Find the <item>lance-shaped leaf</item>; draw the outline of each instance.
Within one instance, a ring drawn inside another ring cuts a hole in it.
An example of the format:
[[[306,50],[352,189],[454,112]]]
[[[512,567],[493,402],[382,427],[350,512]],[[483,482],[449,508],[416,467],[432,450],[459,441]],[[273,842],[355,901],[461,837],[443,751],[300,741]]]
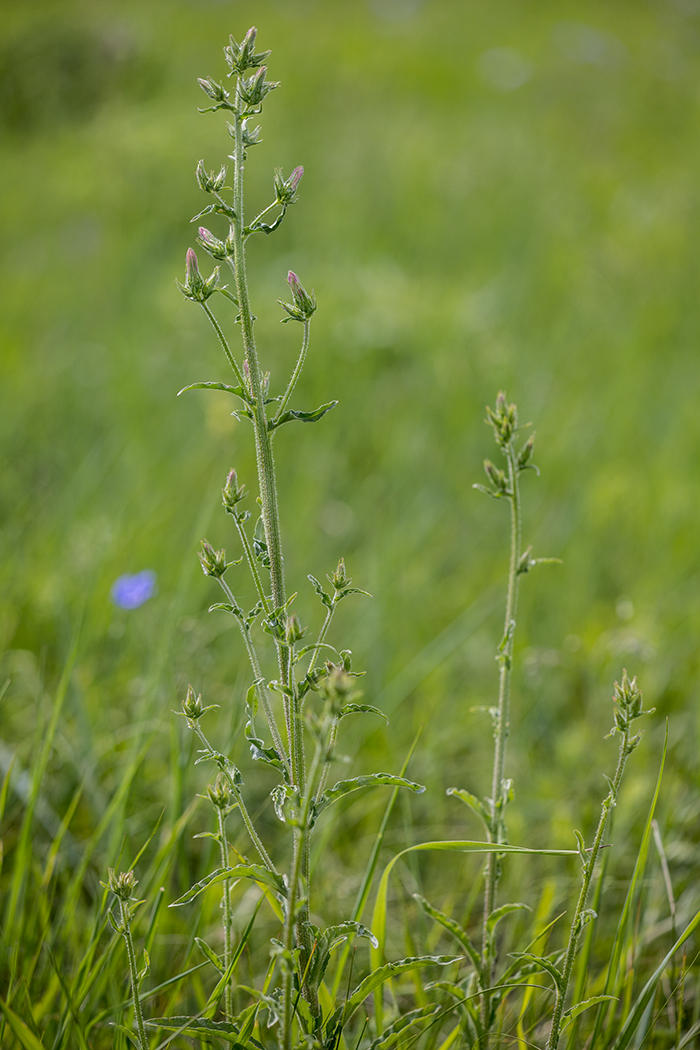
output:
[[[464,789],[455,788],[451,788],[446,791],[446,795],[458,798],[474,812],[483,824],[488,836],[491,834],[490,823],[491,816],[485,804],[476,796]]]
[[[234,1022],[228,1021],[215,1021],[205,1018],[191,1017],[183,1015],[179,1016],[146,1019],[145,1024],[151,1027],[163,1029],[167,1031],[174,1031],[186,1036],[201,1037],[208,1035],[215,1036],[231,1045],[241,1047],[241,1050],[250,1050],[250,1047],[261,1048],[262,1044],[248,1036],[247,1042],[242,1042],[240,1031]]]
[[[177,396],[180,396],[182,393],[197,389],[208,389],[224,391],[232,394],[238,397],[249,405],[253,402],[250,395],[243,386],[233,386],[218,382],[199,382],[187,386],[179,391]]]
[[[370,1045],[369,1050],[389,1050],[399,1042],[399,1037],[406,1034],[424,1020],[432,1016],[440,1009],[440,1005],[436,1003],[430,1003],[406,1013],[398,1018],[384,1030],[383,1034],[375,1039]]]
[[[270,430],[274,430],[288,422],[296,420],[307,423],[315,422],[321,419],[324,415],[335,407],[339,403],[336,401],[331,401],[312,411],[286,410],[280,417],[268,422],[268,426]]]
[[[513,957],[526,963],[530,963],[537,968],[549,974],[552,978],[557,988],[560,992],[563,990],[563,974],[555,964],[550,959],[530,953],[512,953]]]
[[[362,788],[383,785],[394,785],[408,788],[417,793],[425,792],[425,787],[399,776],[381,772],[377,773],[359,776],[351,779],[339,782],[323,794],[321,798],[315,803],[315,815],[319,814],[333,803],[347,794]]]
[[[449,917],[432,905],[420,894],[414,893],[413,897],[426,913],[447,930],[458,942],[464,948],[478,973],[481,973],[481,959],[480,954],[474,946],[466,932],[459,923]]]
[[[521,910],[526,910],[530,911],[531,909],[527,904],[521,903],[506,903],[493,911],[490,915],[487,921],[487,928],[489,933],[493,933],[497,925],[504,917],[513,912]]]
[[[460,961],[461,957],[457,956],[430,956],[410,957],[382,965],[369,974],[353,991],[347,998],[343,1005],[337,1009],[328,1021],[325,1029],[329,1034],[337,1030],[338,1024],[342,1028],[358,1008],[373,991],[388,980],[404,972],[431,966],[445,966]]]
[[[181,906],[193,900],[202,892],[212,886],[228,880],[244,878],[248,878],[262,886],[272,889],[276,893],[285,897],[287,892],[282,878],[263,866],[252,864],[246,865],[240,864],[230,867],[224,867],[217,869],[198,882],[179,898],[168,906],[171,907]]]
[[[195,937],[195,942],[204,955],[216,968],[220,973],[224,973],[224,967],[218,956],[208,944],[201,937]],[[219,836],[211,836],[215,838]]]
[[[367,704],[348,703],[343,706],[340,711],[339,717],[342,718],[349,714],[358,713],[372,713],[384,719],[387,724],[389,724],[389,719],[386,714],[377,707]]]
[[[596,995],[588,999],[577,1004],[564,1012],[562,1017],[561,1032],[577,1017],[586,1010],[601,1003],[608,1001],[617,1001],[617,997],[609,995]]]

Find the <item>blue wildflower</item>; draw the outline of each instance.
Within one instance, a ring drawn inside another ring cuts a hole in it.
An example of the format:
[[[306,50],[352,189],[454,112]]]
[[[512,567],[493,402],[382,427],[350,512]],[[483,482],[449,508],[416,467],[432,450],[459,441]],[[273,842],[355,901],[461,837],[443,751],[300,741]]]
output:
[[[126,574],[117,578],[112,587],[111,592],[112,600],[116,606],[125,609],[136,609],[154,595],[156,588],[156,573],[151,570],[144,570],[135,574]]]

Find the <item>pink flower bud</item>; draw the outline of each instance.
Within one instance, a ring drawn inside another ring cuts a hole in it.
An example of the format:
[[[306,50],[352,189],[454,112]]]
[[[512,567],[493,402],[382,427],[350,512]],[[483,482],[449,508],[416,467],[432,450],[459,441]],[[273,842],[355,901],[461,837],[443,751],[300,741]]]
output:
[[[187,280],[190,281],[200,276],[199,272],[197,256],[192,248],[188,248],[186,255],[186,272]]]
[[[199,236],[201,240],[211,245],[215,245],[217,243],[217,239],[208,229],[203,227],[199,227]]]
[[[289,179],[289,184],[292,190],[295,192],[304,174],[304,170],[303,166],[297,166],[293,171]]]
[[[287,278],[288,283],[293,294],[294,295],[298,294],[302,287],[300,280],[294,272],[290,270],[288,273]]]

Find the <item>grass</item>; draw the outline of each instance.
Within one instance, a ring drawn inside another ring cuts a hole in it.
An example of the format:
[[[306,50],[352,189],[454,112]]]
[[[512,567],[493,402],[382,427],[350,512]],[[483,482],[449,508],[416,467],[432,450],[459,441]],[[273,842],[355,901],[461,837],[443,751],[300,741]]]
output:
[[[205,782],[192,772],[184,731],[170,715],[189,676],[222,708],[219,732],[242,757],[244,676],[240,647],[227,625],[204,613],[211,596],[193,558],[200,535],[230,545],[215,511],[222,463],[250,470],[250,453],[216,394],[173,396],[186,383],[217,376],[217,347],[173,287],[192,233],[182,221],[200,207],[192,170],[198,156],[219,157],[212,126],[198,117],[195,77],[210,68],[228,31],[257,22],[285,87],[269,103],[251,193],[265,200],[268,169],[305,164],[303,194],[293,220],[252,259],[260,332],[281,371],[293,357],[292,341],[272,304],[292,263],[318,294],[314,364],[300,383],[300,404],[340,398],[336,414],[280,451],[280,485],[290,577],[321,576],[344,553],[353,576],[375,599],[338,614],[359,666],[368,668],[366,698],[391,714],[391,730],[357,731],[351,746],[361,773],[389,753],[399,769],[420,724],[426,725],[408,775],[428,785],[425,795],[398,803],[385,839],[386,855],[419,841],[479,836],[444,790],[456,782],[477,791],[489,778],[490,725],[469,708],[492,701],[507,526],[471,488],[490,449],[482,407],[503,386],[537,425],[541,477],[526,509],[528,543],[564,561],[523,592],[516,655],[511,763],[519,793],[509,812],[511,841],[571,848],[571,826],[592,831],[614,747],[601,741],[611,679],[633,666],[657,714],[636,756],[615,815],[607,891],[591,952],[592,995],[599,991],[653,793],[668,716],[670,750],[657,815],[676,893],[679,932],[695,913],[698,623],[695,481],[697,476],[697,141],[695,13],[670,4],[423,4],[328,5],[107,3],[97,10],[72,2],[9,11],[0,90],[13,98],[13,52],[23,56],[25,81],[60,64],[60,26],[74,42],[90,32],[115,56],[109,73],[84,63],[80,90],[96,100],[87,109],[67,96],[49,112],[35,100],[32,119],[3,123],[3,361],[2,576],[2,769],[12,768],[3,804],[4,1002],[46,1046],[120,1046],[108,1024],[128,997],[123,947],[106,932],[100,880],[109,866],[132,860],[166,810],[139,874],[143,905],[137,934],[146,940],[160,885],[171,899],[210,869],[211,856],[190,798]],[[411,902],[414,890],[458,913],[477,890],[479,863],[406,860],[390,906],[407,921],[390,926],[387,956],[404,955],[407,935],[436,949],[435,933]],[[621,954],[622,994],[631,1004],[673,941],[661,866],[652,848]],[[330,907],[348,914],[382,814],[371,795],[335,820],[338,848],[325,868]],[[199,964],[190,921],[163,911],[153,928],[151,985]],[[553,884],[545,926],[575,895],[576,866],[534,859],[518,872],[520,893],[534,908]],[[146,568],[157,571],[160,594],[134,613],[113,609],[108,592],[117,575]],[[214,976],[204,967],[148,1002],[152,1013],[203,1008]],[[491,50],[514,47],[530,66],[530,78],[513,90],[500,90]],[[647,1020],[658,1046],[671,1046],[672,1011],[656,999]],[[271,833],[275,823],[257,770],[247,784]],[[251,948],[251,960],[274,928],[264,904]],[[197,906],[202,936],[218,922],[213,900]],[[241,937],[255,902],[242,891],[235,918]],[[696,1021],[695,969],[687,980],[689,1032]],[[52,741],[47,735],[64,675],[66,691]],[[537,1009],[522,1020],[524,1040],[536,1033]],[[582,37],[578,22],[604,34]]]

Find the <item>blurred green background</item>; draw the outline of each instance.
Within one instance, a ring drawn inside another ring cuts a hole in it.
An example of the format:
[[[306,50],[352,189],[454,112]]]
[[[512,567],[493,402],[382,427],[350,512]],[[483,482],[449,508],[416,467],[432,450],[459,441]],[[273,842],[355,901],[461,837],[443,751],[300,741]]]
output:
[[[666,717],[671,750],[660,815],[677,887],[688,883],[698,836],[699,420],[700,6],[695,0],[530,0],[354,0],[158,0],[3,4],[0,67],[2,469],[1,681],[9,680],[0,711],[0,764],[17,755],[6,814],[5,851],[9,860],[48,703],[77,631],[77,657],[44,786],[35,843],[39,855],[79,782],[86,785],[67,843],[91,837],[128,768],[135,772],[119,833],[104,828],[85,877],[88,896],[119,849],[124,828],[132,856],[166,805],[166,824],[176,822],[207,774],[191,766],[191,743],[173,714],[188,681],[219,705],[219,746],[230,746],[261,806],[273,781],[249,762],[242,740],[242,699],[249,683],[239,637],[224,615],[205,611],[217,597],[194,556],[201,536],[239,556],[217,493],[230,466],[253,485],[252,438],[221,393],[175,393],[189,382],[227,378],[226,365],[202,314],[175,289],[203,199],[193,175],[198,158],[217,169],[230,146],[221,115],[201,115],[196,76],[223,76],[222,45],[255,23],[279,88],[265,104],[262,145],[249,153],[248,209],[268,203],[273,167],[305,166],[300,199],[276,235],[249,242],[250,279],[262,359],[279,389],[296,357],[297,326],[278,324],[286,270],[292,266],[319,299],[310,357],[295,400],[304,409],[337,397],[339,407],[317,425],[284,429],[276,443],[289,582],[304,622],[321,622],[305,573],[323,576],[343,554],[356,584],[374,595],[345,602],[330,639],[367,669],[365,696],[392,716],[389,730],[362,722],[344,740],[357,772],[398,768],[420,724],[424,730],[410,773],[429,789],[406,804],[392,841],[478,832],[467,812],[443,795],[451,784],[487,791],[490,761],[490,720],[470,709],[494,702],[507,556],[508,509],[472,490],[485,456],[496,458],[483,408],[503,388],[535,427],[541,477],[525,476],[525,542],[563,562],[523,579],[513,696],[511,839],[569,847],[572,825],[590,829],[616,747],[608,741],[611,684],[626,665],[657,709],[630,772],[618,818],[619,843],[633,849],[658,766]],[[363,848],[383,802],[376,794],[337,817],[334,898],[340,911],[354,893]],[[157,572],[158,595],[131,613],[113,607],[109,589],[117,576],[146,569]],[[217,314],[235,333],[223,298]],[[260,818],[276,834],[269,805]],[[240,567],[242,598],[253,598]],[[199,814],[186,835],[207,825]]]

